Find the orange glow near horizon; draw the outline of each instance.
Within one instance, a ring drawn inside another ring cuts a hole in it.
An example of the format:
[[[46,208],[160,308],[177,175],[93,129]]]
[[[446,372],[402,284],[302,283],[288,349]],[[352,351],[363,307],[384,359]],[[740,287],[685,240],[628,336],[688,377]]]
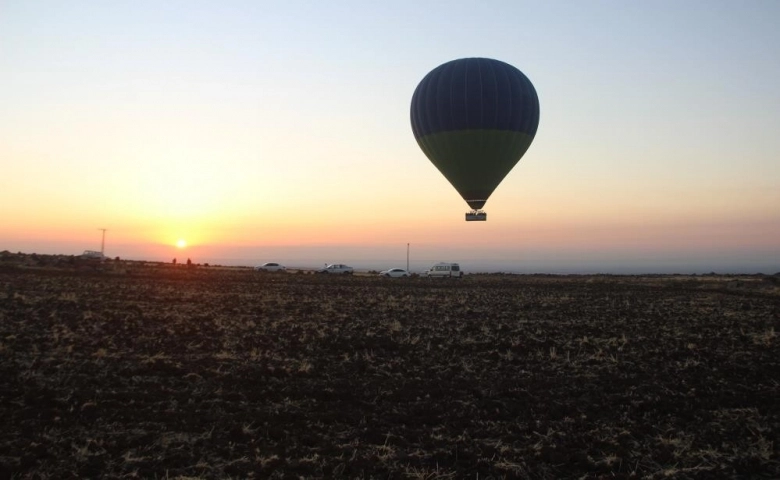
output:
[[[106,242],[107,251],[116,245],[159,246],[171,249],[196,248],[272,247],[362,245],[422,244],[459,246],[477,250],[545,247],[566,249],[570,248],[605,249],[621,248],[662,249],[729,247],[744,245],[764,247],[773,245],[780,229],[776,222],[746,221],[684,223],[680,221],[657,222],[644,224],[638,221],[630,222],[573,223],[550,220],[546,222],[520,221],[495,216],[483,224],[447,219],[441,220],[409,219],[405,222],[366,222],[363,218],[341,221],[332,218],[315,220],[309,223],[300,218],[295,221],[243,221],[234,218],[224,222],[208,221],[171,223],[160,218],[146,223],[134,219],[121,226],[107,225]],[[38,238],[54,243],[79,243],[82,249],[98,249],[101,241],[100,233],[83,222],[76,228],[56,224],[47,228],[29,225],[0,232],[5,242],[15,242]],[[88,223],[101,225],[108,223],[98,219]]]

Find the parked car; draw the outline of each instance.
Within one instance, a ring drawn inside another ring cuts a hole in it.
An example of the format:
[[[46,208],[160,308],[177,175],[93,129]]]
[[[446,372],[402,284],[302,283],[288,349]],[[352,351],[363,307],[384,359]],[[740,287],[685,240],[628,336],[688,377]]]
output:
[[[330,264],[324,268],[316,271],[316,273],[327,274],[353,274],[353,268],[349,266],[342,264]]]
[[[281,272],[286,271],[286,267],[278,263],[270,262],[261,265],[255,266],[254,269],[256,271]]]
[[[460,268],[459,264],[455,263],[437,263],[430,268],[425,274],[428,277],[455,277],[459,278],[463,276],[463,272]]]
[[[395,278],[402,277],[406,277],[410,276],[409,271],[399,268],[390,268],[392,269],[385,270],[380,272],[379,275],[387,277],[391,277]]]

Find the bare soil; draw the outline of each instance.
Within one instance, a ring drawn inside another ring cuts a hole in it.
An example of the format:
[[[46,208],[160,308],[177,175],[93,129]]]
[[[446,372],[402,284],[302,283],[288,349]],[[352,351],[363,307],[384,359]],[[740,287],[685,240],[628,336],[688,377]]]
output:
[[[69,257],[27,256],[3,253],[0,265],[0,478],[761,478],[780,478],[780,279],[776,276],[541,276],[469,275],[460,280],[258,273],[248,269],[179,266],[113,261],[99,264]]]

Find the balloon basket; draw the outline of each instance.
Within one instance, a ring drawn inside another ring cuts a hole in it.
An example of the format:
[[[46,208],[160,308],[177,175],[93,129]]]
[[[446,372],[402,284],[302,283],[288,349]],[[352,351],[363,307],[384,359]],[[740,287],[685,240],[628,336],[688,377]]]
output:
[[[468,221],[486,221],[486,212],[480,211],[473,211],[465,214],[465,220]]]

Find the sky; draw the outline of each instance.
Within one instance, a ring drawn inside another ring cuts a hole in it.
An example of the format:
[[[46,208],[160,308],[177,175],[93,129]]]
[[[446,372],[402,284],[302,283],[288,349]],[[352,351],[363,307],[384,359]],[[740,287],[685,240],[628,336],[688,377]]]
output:
[[[101,229],[106,229],[105,255],[133,259],[252,265],[274,260],[292,267],[318,267],[326,263],[348,263],[361,270],[407,266],[418,272],[439,261],[458,262],[467,272],[572,273],[780,273],[780,1],[720,1],[392,1],[84,1],[0,0],[0,250],[72,255],[101,248]],[[515,65],[533,82],[540,100],[541,121],[532,146],[487,201],[487,222],[464,222],[467,205],[419,149],[408,120],[411,97],[421,78],[441,63],[464,57],[490,57]]]

